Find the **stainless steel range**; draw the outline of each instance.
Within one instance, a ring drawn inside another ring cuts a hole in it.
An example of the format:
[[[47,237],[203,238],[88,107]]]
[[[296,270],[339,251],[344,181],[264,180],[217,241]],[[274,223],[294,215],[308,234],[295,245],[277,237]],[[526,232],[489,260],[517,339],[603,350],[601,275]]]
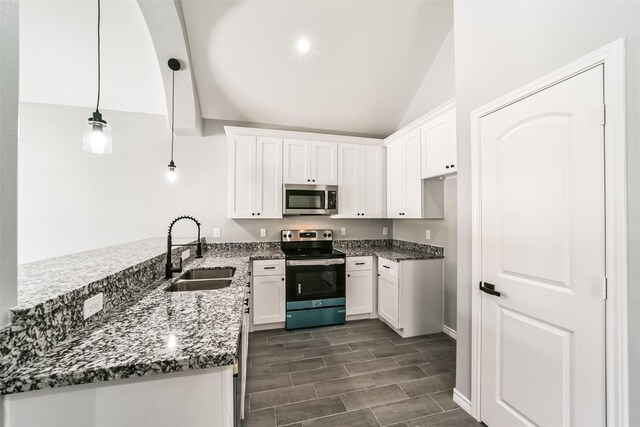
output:
[[[346,255],[332,248],[333,230],[283,230],[281,234],[281,249],[285,253],[286,269],[286,329],[293,329],[340,324],[344,324],[346,315],[345,300],[345,275]]]

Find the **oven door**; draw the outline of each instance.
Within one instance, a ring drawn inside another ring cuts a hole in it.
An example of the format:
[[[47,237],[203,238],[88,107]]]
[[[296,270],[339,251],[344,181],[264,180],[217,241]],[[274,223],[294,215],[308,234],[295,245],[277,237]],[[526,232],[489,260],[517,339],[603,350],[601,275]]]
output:
[[[288,309],[295,309],[308,308],[305,306],[313,300],[317,306],[319,300],[328,300],[323,305],[330,304],[332,300],[337,305],[341,301],[344,306],[345,290],[345,258],[331,258],[329,259],[294,260],[286,260],[286,297]]]

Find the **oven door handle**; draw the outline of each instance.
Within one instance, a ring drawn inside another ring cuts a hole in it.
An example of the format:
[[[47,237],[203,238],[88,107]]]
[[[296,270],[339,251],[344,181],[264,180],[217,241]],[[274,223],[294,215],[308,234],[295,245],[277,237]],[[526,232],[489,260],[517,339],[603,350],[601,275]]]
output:
[[[286,266],[325,266],[345,264],[345,258],[337,258],[335,259],[326,259],[304,260],[290,260],[286,261]]]

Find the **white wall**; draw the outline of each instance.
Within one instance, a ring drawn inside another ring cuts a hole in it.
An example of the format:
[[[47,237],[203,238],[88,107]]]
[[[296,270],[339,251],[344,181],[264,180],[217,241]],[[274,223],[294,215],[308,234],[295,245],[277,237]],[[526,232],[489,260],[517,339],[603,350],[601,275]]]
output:
[[[640,170],[637,166],[640,162],[640,123],[637,119],[640,109],[640,6],[639,2],[595,1],[514,2],[454,1],[458,154],[458,262],[458,334],[456,387],[464,396],[470,397],[470,309],[471,272],[470,203],[470,140],[469,115],[471,111],[509,92],[597,49],[621,37],[627,37],[627,99],[629,254],[629,295],[630,379],[631,426],[640,425],[640,406],[632,404],[640,400],[640,369],[633,361],[640,360],[640,289],[637,284],[640,280],[640,264],[635,261],[640,258]]]
[[[347,228],[346,238],[382,238],[382,226],[392,227],[391,220],[333,220],[322,217],[293,217],[280,220],[227,220],[227,139],[220,122],[206,121],[204,137],[176,137],[175,159],[180,175],[180,182],[174,186],[164,183],[164,173],[169,159],[170,135],[165,116],[159,115],[105,111],[103,116],[113,127],[113,154],[109,156],[93,155],[82,151],[82,124],[89,112],[86,108],[20,103],[19,179],[19,263],[155,236],[164,236],[169,222],[179,214],[193,214],[203,223],[203,234],[211,241],[234,241],[279,240],[279,231],[284,228],[312,227]],[[176,236],[196,236],[192,223],[179,223],[174,230]],[[213,239],[213,227],[221,227],[221,239]],[[267,237],[260,238],[260,228],[267,228]]]
[[[17,271],[16,267],[17,227],[17,174],[18,128],[18,92],[19,70],[18,63],[19,49],[19,9],[17,1],[0,1],[0,327],[9,323],[8,311],[17,302]]]

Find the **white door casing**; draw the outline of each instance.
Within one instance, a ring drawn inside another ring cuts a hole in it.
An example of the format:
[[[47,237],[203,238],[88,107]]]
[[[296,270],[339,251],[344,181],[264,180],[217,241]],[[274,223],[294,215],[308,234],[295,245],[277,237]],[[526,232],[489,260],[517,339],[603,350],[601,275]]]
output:
[[[542,426],[605,426],[605,227],[604,134],[600,114],[603,104],[603,66],[599,66],[486,116],[480,122],[482,281],[494,285],[501,297],[482,293],[481,418],[491,427]]]

